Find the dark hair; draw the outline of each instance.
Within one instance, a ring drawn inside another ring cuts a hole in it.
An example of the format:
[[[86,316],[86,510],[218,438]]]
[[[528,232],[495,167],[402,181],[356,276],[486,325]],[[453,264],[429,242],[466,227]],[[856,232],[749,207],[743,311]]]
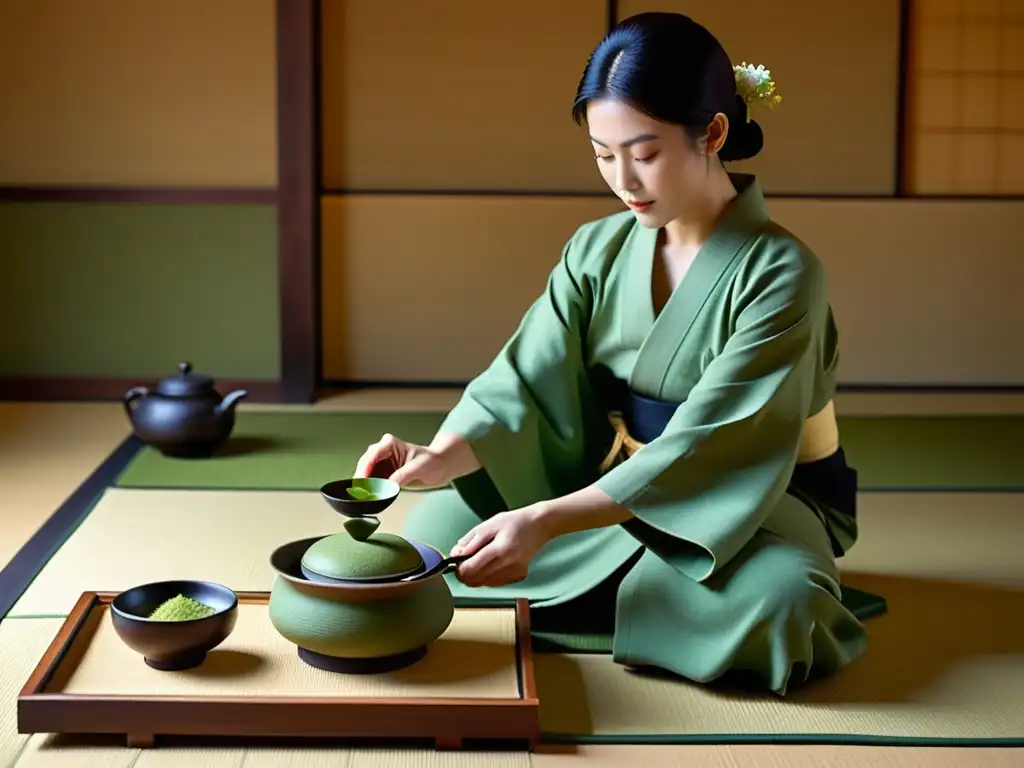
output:
[[[579,84],[572,114],[578,125],[584,121],[588,101],[598,98],[615,98],[658,120],[682,126],[692,139],[702,137],[716,113],[722,112],[729,120],[727,139],[717,154],[722,161],[740,160],[756,156],[763,146],[763,132],[755,121],[746,119],[746,105],[737,93],[733,65],[721,44],[707,29],[683,14],[650,12],[632,16],[618,23],[593,51]]]

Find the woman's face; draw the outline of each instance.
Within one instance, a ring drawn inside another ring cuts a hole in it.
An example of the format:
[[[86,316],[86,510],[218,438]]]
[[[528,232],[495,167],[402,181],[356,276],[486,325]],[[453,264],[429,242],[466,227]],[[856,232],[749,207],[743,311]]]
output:
[[[651,228],[659,228],[679,217],[702,193],[703,187],[709,180],[709,156],[702,151],[708,146],[712,151],[723,143],[727,123],[721,115],[712,123],[708,143],[702,140],[695,143],[680,126],[660,122],[619,101],[611,100],[595,100],[588,105],[587,122],[598,168],[611,190],[628,205],[642,225]]]

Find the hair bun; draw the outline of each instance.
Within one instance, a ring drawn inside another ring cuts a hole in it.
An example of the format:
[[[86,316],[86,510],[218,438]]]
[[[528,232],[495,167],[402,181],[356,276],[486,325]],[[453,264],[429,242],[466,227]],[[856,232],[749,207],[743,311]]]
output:
[[[728,132],[725,143],[718,152],[719,158],[723,161],[737,161],[751,158],[757,155],[763,147],[764,139],[763,132],[759,124],[754,119],[747,121],[747,105],[737,94],[730,119]]]

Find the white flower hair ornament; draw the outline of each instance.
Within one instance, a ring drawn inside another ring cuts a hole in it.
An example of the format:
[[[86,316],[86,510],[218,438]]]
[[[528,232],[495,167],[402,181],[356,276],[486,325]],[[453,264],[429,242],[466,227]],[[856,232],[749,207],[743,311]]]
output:
[[[773,110],[781,101],[782,97],[775,92],[775,83],[771,78],[771,73],[762,65],[755,65],[744,63],[733,67],[738,95],[746,105],[746,121],[750,122],[750,111],[752,106],[764,106]]]

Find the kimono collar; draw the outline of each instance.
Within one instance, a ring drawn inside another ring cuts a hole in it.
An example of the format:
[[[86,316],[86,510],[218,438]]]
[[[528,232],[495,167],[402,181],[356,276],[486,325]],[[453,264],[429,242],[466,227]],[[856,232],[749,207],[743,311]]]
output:
[[[738,193],[726,209],[717,225],[716,229],[722,232],[734,231],[737,235],[748,236],[761,229],[769,219],[766,211],[764,197],[756,176],[750,174],[728,173],[729,177]]]
[[[629,287],[636,297],[642,296],[641,311],[628,315],[636,325],[636,334],[642,341],[630,378],[630,386],[639,393],[655,399],[662,398],[672,364],[677,358],[677,352],[684,347],[697,315],[703,310],[710,295],[737,268],[749,244],[759,236],[768,220],[760,187],[753,175],[729,174],[738,193],[719,218],[713,231],[700,248],[691,265],[659,314],[654,312],[650,297],[653,266],[658,229],[646,229],[642,233],[643,255],[633,267],[634,282]]]

